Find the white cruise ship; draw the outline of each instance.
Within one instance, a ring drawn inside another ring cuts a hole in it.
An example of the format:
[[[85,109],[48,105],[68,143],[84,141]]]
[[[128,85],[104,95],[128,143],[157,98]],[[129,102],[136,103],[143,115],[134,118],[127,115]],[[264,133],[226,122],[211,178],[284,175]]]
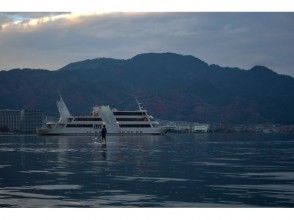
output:
[[[103,125],[105,125],[107,130],[107,134],[115,135],[134,134],[132,135],[147,134],[156,135],[163,134],[166,130],[162,127],[160,127],[158,122],[154,120],[152,116],[148,115],[147,111],[143,109],[140,103],[136,99],[138,106],[138,110],[132,111],[120,111],[116,109],[112,109],[108,106],[102,106],[94,107],[90,116],[72,116],[69,111],[66,105],[61,96],[60,95],[60,99],[57,103],[57,107],[60,115],[59,121],[47,121],[41,128],[37,129],[37,133],[41,135],[92,135],[99,134]]]

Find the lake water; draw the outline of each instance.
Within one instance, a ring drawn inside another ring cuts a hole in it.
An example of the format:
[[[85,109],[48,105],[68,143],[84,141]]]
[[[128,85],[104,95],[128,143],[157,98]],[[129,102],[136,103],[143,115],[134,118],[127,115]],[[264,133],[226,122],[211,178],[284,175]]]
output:
[[[109,142],[106,148],[94,143],[91,137],[57,136],[53,137],[23,136],[0,136],[0,207],[294,207],[294,135],[222,134],[170,134],[165,136],[142,136],[108,137]]]

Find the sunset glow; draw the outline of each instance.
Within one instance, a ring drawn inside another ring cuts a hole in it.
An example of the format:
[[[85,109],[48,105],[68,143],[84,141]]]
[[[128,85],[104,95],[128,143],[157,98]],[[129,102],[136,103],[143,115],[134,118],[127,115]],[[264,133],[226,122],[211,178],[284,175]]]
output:
[[[65,20],[73,23],[77,22],[80,18],[84,17],[95,16],[106,14],[106,12],[100,12],[82,13],[78,13],[72,12],[74,13],[67,13],[55,15],[39,17],[37,18],[30,18],[22,17],[24,18],[18,17],[14,19],[16,20],[10,21],[1,25],[1,30],[5,31],[10,29],[17,28],[29,29],[38,26],[48,23],[58,20]]]

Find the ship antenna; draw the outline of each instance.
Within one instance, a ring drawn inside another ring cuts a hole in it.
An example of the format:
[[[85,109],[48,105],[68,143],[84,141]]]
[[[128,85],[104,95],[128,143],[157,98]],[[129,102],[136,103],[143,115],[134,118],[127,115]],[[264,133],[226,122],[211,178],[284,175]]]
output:
[[[135,98],[136,102],[140,111],[144,110],[143,109],[143,107],[142,107],[140,102],[138,100],[136,96]]]
[[[63,99],[62,98],[60,90],[57,90],[57,91],[59,98],[59,99]]]

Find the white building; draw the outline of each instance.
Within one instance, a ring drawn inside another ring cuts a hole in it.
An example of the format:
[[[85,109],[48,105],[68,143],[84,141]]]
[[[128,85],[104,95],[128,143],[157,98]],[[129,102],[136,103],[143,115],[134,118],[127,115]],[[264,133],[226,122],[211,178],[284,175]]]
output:
[[[42,125],[44,118],[44,114],[42,111],[33,109],[24,109],[21,111],[20,122],[20,129],[22,133],[36,133],[36,129],[42,126]]]
[[[10,131],[18,131],[20,128],[20,111],[18,110],[3,109],[5,110],[0,110],[0,128],[5,128],[9,130]]]
[[[209,130],[209,124],[195,124],[197,125],[193,125],[192,128],[192,132],[208,132]]]

